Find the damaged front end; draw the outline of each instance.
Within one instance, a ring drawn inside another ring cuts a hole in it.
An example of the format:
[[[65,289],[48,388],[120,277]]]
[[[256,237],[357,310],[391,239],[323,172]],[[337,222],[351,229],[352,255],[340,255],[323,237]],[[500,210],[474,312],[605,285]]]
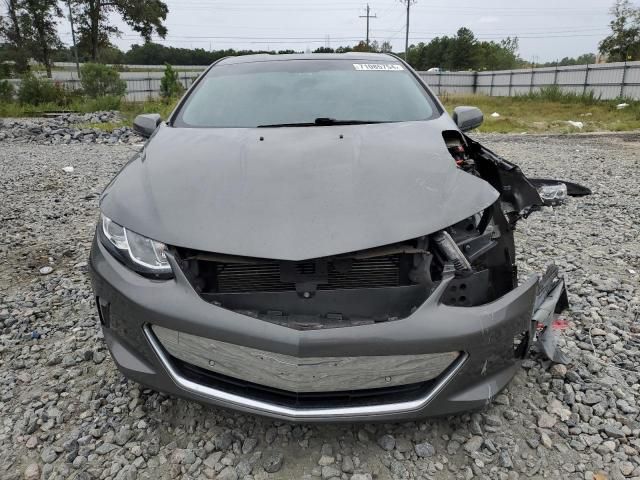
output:
[[[226,255],[186,248],[174,248],[172,252],[185,277],[201,298],[214,305],[250,317],[300,331],[329,329],[382,323],[407,318],[431,297],[439,286],[446,285],[438,300],[445,305],[455,307],[475,307],[493,302],[518,287],[515,247],[513,233],[517,221],[544,205],[539,193],[517,166],[499,157],[478,143],[456,131],[445,131],[444,139],[459,168],[486,181],[501,194],[496,202],[476,214],[435,233],[384,246],[325,257],[296,261]],[[515,338],[514,355],[523,359],[538,334],[543,351],[554,361],[565,360],[557,348],[551,325],[555,313],[566,307],[565,287],[556,267],[551,266],[538,282],[538,293],[532,308],[530,327]]]
[[[500,207],[507,221],[502,225],[501,232],[509,237],[509,241],[513,246],[513,231],[518,220],[525,218],[534,211],[538,210],[544,205],[558,204],[545,197],[545,185],[553,185],[553,192],[560,190],[558,186],[563,185],[565,194],[568,186],[572,196],[587,195],[591,193],[587,188],[572,183],[538,179],[530,180],[524,175],[518,166],[505,160],[468,137],[464,136],[469,152],[469,157],[474,159],[472,168],[484,179],[490,183],[500,194]],[[539,280],[533,309],[531,329],[523,336],[522,342],[516,347],[523,358],[532,342],[537,339],[537,344],[542,352],[551,360],[557,363],[568,364],[568,359],[559,348],[552,324],[557,314],[568,308],[568,301],[565,282],[559,273],[558,267],[551,263]],[[515,263],[511,262],[513,273],[517,277]]]

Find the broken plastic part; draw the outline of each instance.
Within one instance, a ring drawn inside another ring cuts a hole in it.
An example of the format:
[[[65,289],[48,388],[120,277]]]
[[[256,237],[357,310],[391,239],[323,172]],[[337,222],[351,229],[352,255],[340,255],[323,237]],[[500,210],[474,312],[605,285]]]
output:
[[[550,265],[540,281],[535,303],[533,318],[534,325],[542,325],[542,332],[538,338],[538,343],[543,353],[553,362],[565,364],[569,363],[569,359],[561,350],[558,345],[558,337],[552,326],[556,313],[564,309],[568,304],[565,284],[563,279],[557,277],[558,269],[555,265]]]
[[[468,260],[460,250],[455,242],[448,233],[444,231],[440,231],[433,235],[432,238],[446,258],[453,263],[454,267],[457,272],[470,272],[472,268]]]
[[[582,185],[572,182],[564,180],[541,178],[529,178],[530,183],[534,185],[538,189],[545,185],[553,185],[559,183],[563,183],[566,187],[568,196],[577,197],[591,195],[592,193],[590,189]]]
[[[567,198],[567,186],[563,183],[559,182],[555,184],[541,185],[543,186],[538,187],[538,192],[540,196],[546,205],[557,205],[564,202]]]

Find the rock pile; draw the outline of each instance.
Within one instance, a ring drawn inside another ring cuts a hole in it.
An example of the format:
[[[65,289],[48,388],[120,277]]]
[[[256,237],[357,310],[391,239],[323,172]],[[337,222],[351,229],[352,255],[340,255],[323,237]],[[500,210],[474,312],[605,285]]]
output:
[[[112,129],[90,128],[85,125],[117,123],[123,121],[120,113],[116,111],[106,111],[83,114],[69,113],[50,118],[8,119],[0,119],[0,142],[34,143],[43,144],[66,144],[89,143],[108,144],[123,143],[132,144],[139,143],[142,139],[130,128],[125,126]]]

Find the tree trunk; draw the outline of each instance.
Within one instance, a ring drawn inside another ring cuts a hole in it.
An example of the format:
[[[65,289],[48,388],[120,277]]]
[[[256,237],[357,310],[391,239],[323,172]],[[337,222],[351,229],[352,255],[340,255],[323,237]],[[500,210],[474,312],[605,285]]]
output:
[[[90,30],[90,36],[91,60],[96,63],[98,55],[99,31],[99,25],[101,4],[101,0],[90,0],[89,5],[90,23],[91,21]]]
[[[35,31],[37,41],[34,46],[34,51],[39,51],[40,60],[45,67],[48,79],[52,77],[52,74],[49,41],[47,27],[47,20],[48,12],[47,7],[37,3],[32,0],[28,0],[27,3],[28,8]]]
[[[17,0],[8,0],[8,4],[7,4],[9,12],[8,13],[11,19],[13,26],[15,34],[15,43],[18,48],[22,48],[22,39],[20,27],[17,15]]]
[[[42,50],[43,60],[48,78],[52,78],[52,68],[51,64],[50,51],[48,45],[46,41],[44,41],[42,45]]]

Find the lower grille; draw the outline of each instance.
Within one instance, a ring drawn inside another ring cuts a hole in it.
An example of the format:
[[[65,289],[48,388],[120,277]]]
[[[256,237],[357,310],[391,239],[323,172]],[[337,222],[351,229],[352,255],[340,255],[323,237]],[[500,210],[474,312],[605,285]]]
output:
[[[415,384],[363,390],[348,390],[336,392],[321,392],[299,393],[291,392],[261,385],[237,379],[213,372],[180,360],[174,357],[170,357],[175,366],[184,377],[199,384],[218,389],[248,398],[267,402],[278,405],[294,408],[322,408],[349,407],[396,403],[413,400],[422,396],[429,392],[437,382],[437,379]]]
[[[405,355],[297,357],[211,339],[154,325],[152,329],[158,340],[170,355],[189,364],[223,375],[290,392],[321,392],[342,391],[346,385],[353,390],[366,390],[424,382],[437,377],[459,357],[459,351]]]

